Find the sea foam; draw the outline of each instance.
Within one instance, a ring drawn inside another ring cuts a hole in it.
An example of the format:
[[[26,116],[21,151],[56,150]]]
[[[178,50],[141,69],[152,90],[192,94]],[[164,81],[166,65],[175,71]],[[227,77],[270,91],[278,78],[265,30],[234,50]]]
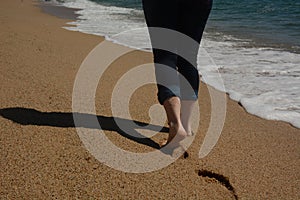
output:
[[[300,58],[299,54],[290,52],[280,49],[253,46],[251,40],[239,39],[232,36],[216,32],[212,33],[210,32],[204,34],[198,57],[198,67],[203,81],[217,89],[227,92],[231,98],[241,103],[248,112],[263,118],[273,120],[280,120],[288,122],[294,126],[300,128]],[[70,23],[76,27],[64,27],[69,30],[104,36],[111,41],[134,48],[150,51],[151,47],[142,11],[140,10],[110,6],[105,6],[86,0],[67,0],[62,4],[67,7],[83,9],[76,12],[80,14],[79,19]]]

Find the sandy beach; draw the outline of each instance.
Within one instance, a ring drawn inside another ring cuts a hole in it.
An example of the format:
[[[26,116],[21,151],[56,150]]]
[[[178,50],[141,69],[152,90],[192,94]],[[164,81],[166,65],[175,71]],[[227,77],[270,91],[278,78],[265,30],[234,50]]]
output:
[[[247,113],[238,103],[227,98],[227,109],[225,122],[220,139],[212,151],[204,158],[200,159],[198,153],[208,128],[211,115],[211,101],[207,86],[201,83],[199,103],[201,114],[200,125],[194,141],[188,150],[189,156],[186,158],[182,157],[163,169],[147,173],[127,173],[111,168],[95,159],[82,143],[76,131],[72,114],[72,95],[75,78],[81,64],[90,51],[104,39],[102,37],[69,31],[62,28],[75,17],[72,13],[58,17],[42,11],[37,1],[27,0],[1,0],[0,5],[0,71],[0,83],[1,87],[0,98],[0,199],[300,199],[300,130],[285,122],[265,120]],[[155,146],[136,141],[121,134],[112,122],[112,113],[110,105],[113,89],[120,76],[136,66],[153,61],[150,53],[135,50],[114,61],[102,77],[98,86],[95,100],[97,115],[105,123],[111,123],[104,131],[106,136],[116,145],[128,151],[137,152],[153,151]],[[130,111],[133,119],[142,123],[149,123],[148,109],[154,104],[158,103],[156,99],[156,89],[154,85],[148,85],[135,92],[130,101]],[[114,43],[115,48],[122,48]],[[63,10],[57,13],[66,14]],[[167,133],[161,133],[163,138]]]

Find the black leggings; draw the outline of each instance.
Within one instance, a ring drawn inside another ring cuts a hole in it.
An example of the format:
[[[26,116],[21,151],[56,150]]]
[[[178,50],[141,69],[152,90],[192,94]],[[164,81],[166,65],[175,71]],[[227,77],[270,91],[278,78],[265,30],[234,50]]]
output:
[[[199,82],[199,76],[197,68],[197,56],[201,39],[212,5],[212,0],[143,0],[143,8],[150,35],[152,46],[158,46],[153,43],[159,44],[161,42],[168,42],[175,53],[158,48],[153,47],[153,53],[154,57],[156,78],[158,83],[165,82],[169,77],[170,81],[163,85],[158,84],[158,99],[161,104],[167,99],[173,96],[177,96],[184,100],[195,100],[198,98]],[[178,38],[170,37],[166,35],[157,36],[149,27],[154,27],[165,28],[182,33],[193,39],[198,45],[189,46]],[[165,73],[161,70],[157,69],[159,65],[165,65],[178,71],[188,82],[191,86],[185,87],[183,81],[173,73]],[[180,56],[181,54],[189,55],[189,62]]]

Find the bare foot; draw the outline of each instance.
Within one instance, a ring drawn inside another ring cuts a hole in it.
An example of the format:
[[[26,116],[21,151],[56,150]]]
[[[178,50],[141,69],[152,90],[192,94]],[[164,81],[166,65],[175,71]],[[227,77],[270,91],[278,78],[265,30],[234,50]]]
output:
[[[192,131],[191,126],[188,124],[183,124],[183,126],[187,134],[187,136],[193,136],[194,135]]]
[[[181,103],[181,111],[180,116],[182,124],[188,136],[192,136],[193,135],[192,130],[192,124],[191,120],[192,116],[192,112],[197,102],[198,101],[188,100],[182,100]]]
[[[184,140],[188,135],[185,130],[181,124],[176,124],[170,123],[169,132],[169,136],[167,140],[162,143],[161,142],[161,146],[165,146],[168,145],[168,147],[173,148],[171,149],[176,148],[180,146],[180,142]]]
[[[179,97],[175,96],[169,98],[164,101],[163,105],[165,109],[169,123],[169,136],[166,142],[163,143],[164,147],[162,151],[164,151],[173,155],[173,152],[178,149],[185,149],[183,148],[176,148],[179,147],[184,147],[179,143],[182,141],[186,138],[187,138],[187,134],[184,128],[180,119],[180,115],[181,103]]]

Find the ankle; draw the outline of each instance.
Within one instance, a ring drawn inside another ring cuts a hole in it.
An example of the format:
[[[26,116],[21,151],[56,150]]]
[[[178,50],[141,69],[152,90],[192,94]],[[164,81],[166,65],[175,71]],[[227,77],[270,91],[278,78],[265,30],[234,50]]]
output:
[[[178,129],[179,128],[184,126],[182,125],[181,121],[170,121],[172,122],[168,122],[169,127],[172,128]]]

